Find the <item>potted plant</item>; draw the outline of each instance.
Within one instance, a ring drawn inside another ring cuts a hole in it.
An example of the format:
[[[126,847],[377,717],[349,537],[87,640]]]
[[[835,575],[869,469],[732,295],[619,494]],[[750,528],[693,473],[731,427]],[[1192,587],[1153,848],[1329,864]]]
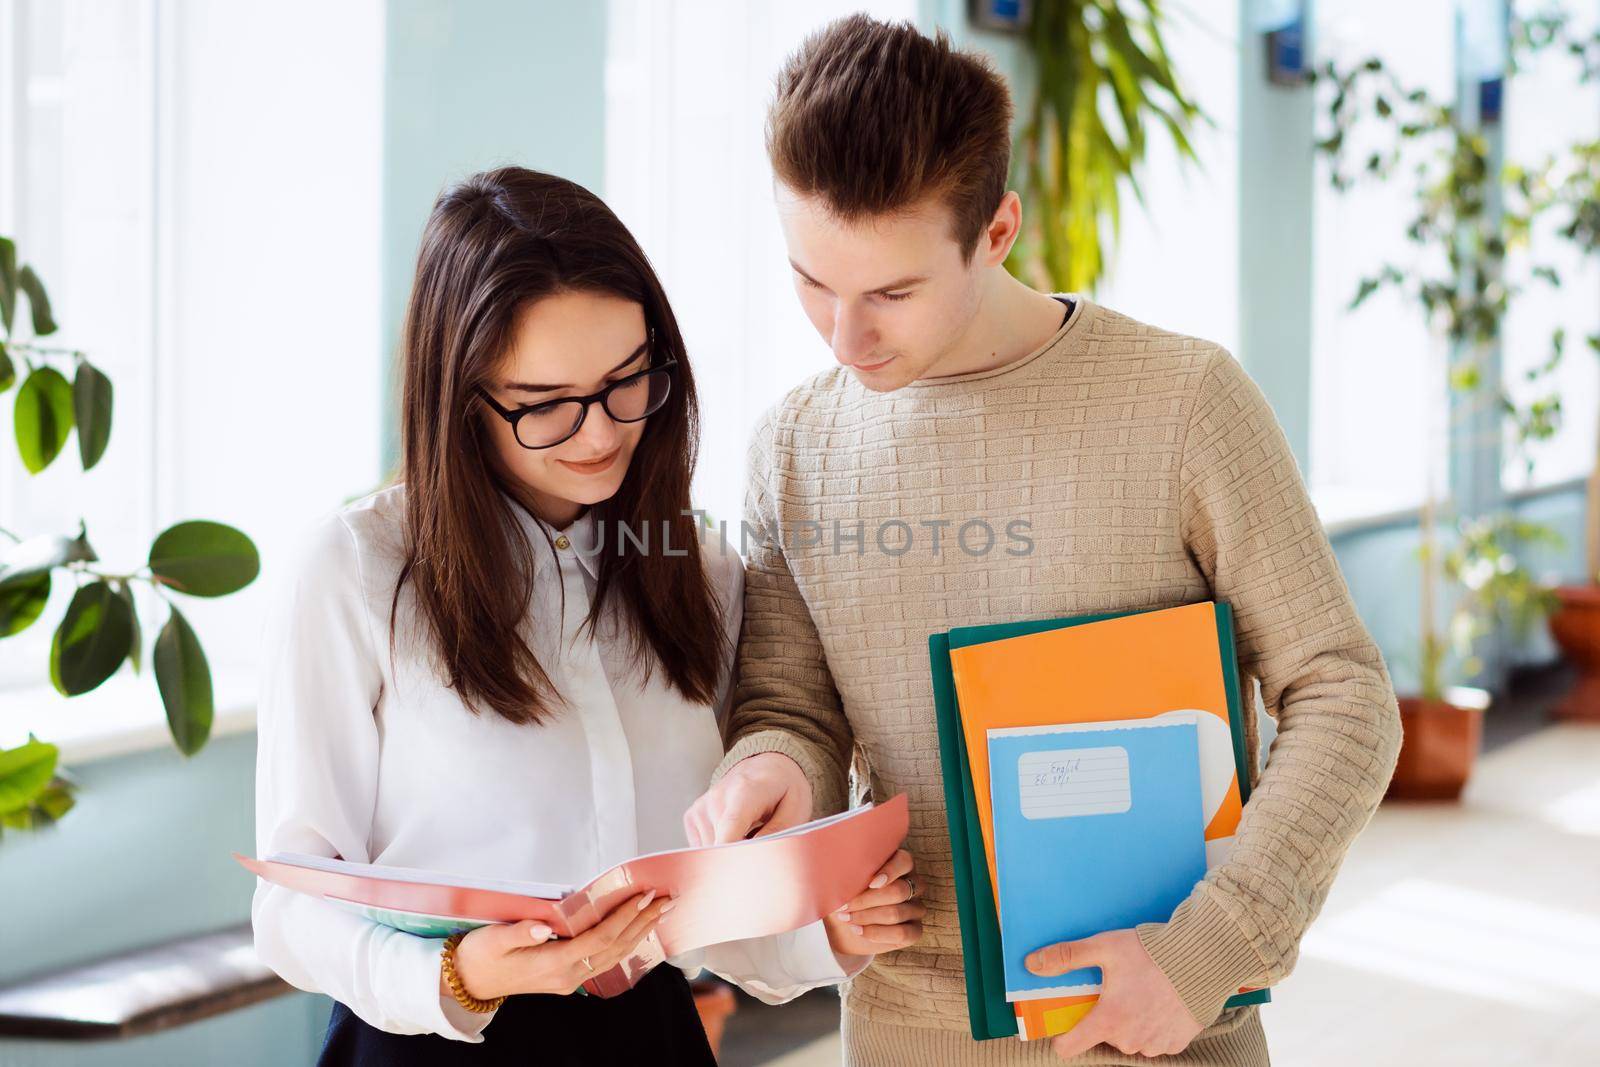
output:
[[[1360,283],[1349,308],[1354,311],[1379,290],[1394,290],[1416,307],[1448,354],[1446,381],[1455,401],[1446,435],[1452,444],[1482,445],[1473,436],[1486,433],[1517,451],[1531,470],[1530,445],[1553,436],[1561,422],[1561,395],[1547,386],[1565,351],[1565,333],[1554,328],[1548,358],[1524,374],[1524,393],[1546,385],[1542,395],[1516,397],[1491,371],[1502,325],[1514,299],[1533,284],[1560,285],[1559,275],[1548,266],[1526,263],[1519,279],[1507,278],[1508,253],[1529,250],[1535,220],[1559,204],[1554,159],[1537,169],[1497,166],[1489,142],[1454,104],[1435,101],[1426,90],[1403,86],[1375,56],[1347,69],[1327,62],[1312,79],[1330,88],[1329,130],[1315,147],[1329,159],[1332,186],[1345,191],[1359,178],[1387,180],[1405,163],[1414,164],[1416,209],[1404,231],[1418,258],[1415,264],[1386,263]],[[1440,504],[1432,477],[1420,518],[1422,576],[1419,691],[1400,698],[1404,738],[1390,796],[1421,798],[1458,797],[1476,760],[1488,692],[1445,683],[1452,669],[1469,678],[1483,669],[1474,651],[1477,641],[1503,625],[1519,635],[1555,606],[1556,598],[1532,578],[1515,553],[1525,543],[1557,544],[1555,531],[1505,513],[1457,519],[1454,545],[1442,552],[1437,531]],[[1551,17],[1515,24],[1513,38],[1523,52],[1564,40],[1564,19]],[[1354,175],[1345,168],[1348,133],[1362,122],[1388,133],[1365,157]],[[1448,641],[1436,625],[1443,585],[1452,584]]]
[[[1549,620],[1550,632],[1568,660],[1578,669],[1578,680],[1555,710],[1557,717],[1578,721],[1600,722],[1600,425],[1595,436],[1596,458],[1586,483],[1585,563],[1584,582],[1559,586],[1553,591],[1559,605]],[[1560,179],[1549,185],[1547,195],[1561,213],[1558,232],[1589,257],[1600,251],[1600,140],[1573,146]],[[1600,36],[1590,43],[1594,56],[1585,66],[1585,79],[1592,79],[1600,68]],[[1588,349],[1600,356],[1600,331],[1585,338]]]
[[[1419,692],[1398,698],[1404,739],[1387,795],[1398,799],[1457,800],[1472,773],[1481,744],[1483,717],[1493,698],[1482,688],[1446,684],[1451,672],[1469,678],[1479,673],[1483,665],[1476,655],[1477,642],[1503,625],[1522,637],[1553,607],[1553,595],[1518,559],[1521,546],[1559,543],[1559,537],[1547,527],[1503,515],[1465,521],[1456,528],[1454,543],[1444,553],[1439,550],[1432,502],[1424,506],[1421,524],[1422,621]],[[1457,591],[1446,633],[1440,633],[1436,613],[1439,588],[1448,583]]]
[[[1163,38],[1164,14],[1160,0],[1037,0],[1025,8],[1027,47],[1037,83],[1013,152],[1013,180],[1029,207],[1022,232],[1007,262],[1008,270],[1037,288],[1074,292],[1089,292],[1105,270],[1105,248],[1115,241],[1123,185],[1138,195],[1137,171],[1146,157],[1146,125],[1164,126],[1184,161],[1197,160],[1188,136],[1205,116],[1177,79]]]
[[[163,531],[152,544],[145,564],[130,570],[104,570],[81,520],[75,535],[49,534],[26,538],[0,526],[0,640],[23,632],[40,620],[58,578],[73,583],[74,592],[52,639],[47,670],[52,685],[65,698],[95,690],[126,663],[137,673],[142,670],[144,645],[135,589],[144,586],[167,608],[167,619],[153,642],[151,663],[174,743],[186,756],[199,752],[209,737],[213,713],[210,671],[200,641],[170,594],[219,598],[250,584],[259,572],[259,558],[252,540],[233,527],[209,521],[180,522]],[[18,454],[28,474],[39,474],[59,457],[75,430],[82,469],[94,468],[108,448],[112,425],[113,384],[81,351],[52,345],[42,340],[58,330],[44,285],[31,265],[18,268],[14,242],[0,236],[0,394],[17,385],[19,361],[25,374],[15,396],[13,419]],[[72,807],[72,782],[58,771],[58,748],[31,735],[23,745],[0,749],[0,829],[31,829],[55,822]],[[19,336],[16,315],[20,297],[29,302],[31,335]]]

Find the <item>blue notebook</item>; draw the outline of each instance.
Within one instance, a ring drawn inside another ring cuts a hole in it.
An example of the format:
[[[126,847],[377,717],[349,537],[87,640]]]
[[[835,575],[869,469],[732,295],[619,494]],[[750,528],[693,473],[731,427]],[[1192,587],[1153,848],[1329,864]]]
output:
[[[1044,945],[1165,920],[1207,873],[1196,720],[1194,712],[1175,712],[1149,719],[988,730],[1004,974],[1007,1001],[1098,993],[1101,979],[1099,968],[1082,968],[1061,976],[1036,977],[1024,965],[1025,956]]]

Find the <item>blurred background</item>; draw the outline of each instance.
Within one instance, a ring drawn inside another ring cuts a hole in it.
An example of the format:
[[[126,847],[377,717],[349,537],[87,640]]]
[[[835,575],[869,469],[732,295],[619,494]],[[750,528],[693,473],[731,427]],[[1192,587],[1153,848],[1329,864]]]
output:
[[[1405,699],[1406,743],[1392,797],[1354,848],[1292,975],[1263,1013],[1276,1060],[1289,1064],[1600,1063],[1600,546],[1600,269],[1600,3],[1481,0],[874,0],[608,0],[583,3],[417,0],[0,0],[0,587],[0,1064],[285,1064],[315,1059],[330,1002],[285,988],[252,960],[247,926],[253,881],[227,855],[253,852],[253,690],[262,601],[308,523],[379,484],[396,460],[392,356],[423,219],[445,183],[502,162],[560,173],[601,193],[633,230],[663,277],[695,360],[705,416],[696,503],[737,522],[747,433],[760,411],[832,357],[798,309],[773,210],[761,126],[777,65],[812,29],[853,10],[913,22],[987,54],[1015,87],[1015,175],[1030,228],[1010,266],[1040,288],[1085,292],[1122,313],[1225,344],[1263,388],[1285,430],[1358,605]],[[725,1063],[837,1063],[837,996],[819,991],[778,1009],[706,990]],[[1070,93],[1095,106],[1053,110]]]

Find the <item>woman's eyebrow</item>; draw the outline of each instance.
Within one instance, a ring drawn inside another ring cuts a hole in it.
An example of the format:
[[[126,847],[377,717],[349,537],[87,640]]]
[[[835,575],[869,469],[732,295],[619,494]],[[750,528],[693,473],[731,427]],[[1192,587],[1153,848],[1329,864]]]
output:
[[[508,390],[514,390],[535,392],[552,391],[577,387],[572,385],[519,383],[520,382],[508,382],[502,387]],[[637,360],[645,351],[649,344],[648,340],[639,345],[627,358],[606,373],[614,373]]]

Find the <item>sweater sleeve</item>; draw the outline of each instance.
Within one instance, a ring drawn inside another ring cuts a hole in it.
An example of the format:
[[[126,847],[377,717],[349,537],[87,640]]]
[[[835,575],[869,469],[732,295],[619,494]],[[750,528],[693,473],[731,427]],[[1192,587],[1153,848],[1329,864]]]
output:
[[[290,851],[366,862],[379,765],[379,733],[374,711],[383,690],[380,663],[364,606],[354,534],[337,515],[312,533],[296,571],[276,599],[266,625],[259,696],[256,795],[256,840],[258,856]],[[441,940],[420,937],[380,925],[323,900],[261,880],[254,894],[252,913],[255,949],[261,961],[294,987],[331,996],[374,1027],[396,1034],[432,1034],[477,1044],[494,1013],[470,1014],[439,991]]]
[[[806,774],[813,791],[813,818],[844,810],[853,738],[815,623],[791,573],[784,554],[774,484],[773,457],[779,408],[769,410],[757,424],[750,447],[744,522],[749,532],[743,628],[738,660],[738,680],[727,725],[728,751],[714,777],[716,781],[743,758],[765,752],[780,752],[794,759]]]
[[[1241,987],[1275,983],[1291,973],[1301,937],[1319,911],[1346,851],[1374,813],[1392,773],[1401,737],[1397,703],[1382,656],[1358,616],[1285,437],[1264,396],[1229,352],[1218,349],[1208,358],[1191,411],[1179,474],[1179,501],[1184,542],[1218,600],[1232,604],[1242,673],[1259,681],[1266,708],[1278,722],[1277,737],[1247,805],[1229,859],[1212,869],[1166,923],[1140,925],[1140,940],[1202,1027],[1216,1020],[1225,999]]]

